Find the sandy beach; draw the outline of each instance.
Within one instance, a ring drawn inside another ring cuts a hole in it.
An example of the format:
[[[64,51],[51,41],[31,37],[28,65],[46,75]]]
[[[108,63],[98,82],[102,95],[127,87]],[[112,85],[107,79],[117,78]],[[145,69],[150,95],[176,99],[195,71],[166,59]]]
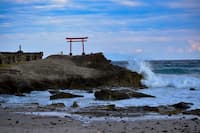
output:
[[[68,117],[48,116],[30,115],[20,114],[15,112],[22,111],[22,108],[18,110],[13,108],[2,108],[1,106],[0,113],[0,125],[1,133],[56,133],[54,132],[61,133],[67,132],[72,133],[128,133],[183,133],[200,133],[200,126],[199,128],[200,121],[198,117],[188,118],[182,116],[178,118],[172,119],[160,119],[144,120],[124,121],[126,120],[114,121],[106,120],[100,121],[102,120],[96,121],[91,121],[87,123]],[[36,107],[29,110],[29,111],[33,110],[37,111]]]

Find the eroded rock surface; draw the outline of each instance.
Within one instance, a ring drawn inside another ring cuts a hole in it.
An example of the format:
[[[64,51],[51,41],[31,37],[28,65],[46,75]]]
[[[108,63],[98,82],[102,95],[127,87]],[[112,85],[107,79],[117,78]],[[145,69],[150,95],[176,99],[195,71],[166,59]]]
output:
[[[35,90],[42,90],[63,88],[78,89],[85,89],[92,88],[100,86],[119,86],[141,88],[145,88],[141,83],[142,75],[117,66],[112,65],[110,61],[105,58],[102,53],[96,53],[98,54],[93,54],[82,56],[53,55],[46,58],[42,60],[32,61],[18,64],[14,64],[7,67],[0,67],[0,94],[4,93],[13,94],[19,94],[25,92],[29,92]]]

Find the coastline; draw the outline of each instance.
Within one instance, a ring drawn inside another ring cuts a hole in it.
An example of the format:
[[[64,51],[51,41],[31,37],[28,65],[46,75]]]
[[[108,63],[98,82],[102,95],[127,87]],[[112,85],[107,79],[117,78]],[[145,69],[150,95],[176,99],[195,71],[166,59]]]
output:
[[[0,107],[0,127],[2,133],[8,132],[23,133],[33,132],[46,133],[63,132],[78,133],[76,132],[85,133],[108,133],[106,132],[115,133],[125,133],[125,132],[144,133],[167,132],[174,133],[185,133],[189,132],[198,133],[200,130],[199,123],[200,125],[200,119],[196,117],[192,117],[188,118],[183,115],[178,118],[170,119],[160,119],[136,120],[132,121],[126,120],[114,121],[106,120],[92,121],[88,123],[66,116],[67,117],[50,116],[32,115],[20,114],[15,112],[18,111],[14,108],[4,108]],[[39,109],[34,107],[29,107],[29,111],[31,111],[31,108],[36,111]],[[23,108],[20,109],[23,110]]]
[[[198,99],[199,89],[198,81],[191,85],[189,84],[194,82],[186,82],[194,79],[184,80],[179,78],[181,82],[176,83],[172,75],[167,75],[173,80],[164,79],[157,77],[149,68],[143,67],[147,75],[154,79],[150,81],[161,84],[167,83],[160,87],[150,87],[147,89],[142,88],[140,83],[142,76],[136,73],[120,67],[112,65],[109,60],[105,59],[102,54],[95,54],[95,61],[91,58],[85,58],[75,57],[73,59],[63,56],[60,60],[60,56],[52,56],[42,61],[19,65],[17,70],[19,69],[21,74],[28,74],[31,69],[33,76],[39,77],[42,74],[46,79],[41,81],[45,88],[42,92],[40,89],[30,84],[22,83],[20,78],[12,84],[8,82],[2,82],[4,89],[0,88],[4,92],[9,85],[18,85],[19,89],[14,87],[10,88],[11,93],[2,93],[0,100],[0,127],[2,132],[14,132],[18,133],[25,132],[39,132],[43,133],[48,132],[66,132],[75,133],[79,132],[88,133],[105,133],[109,132],[114,133],[124,133],[128,132],[141,133],[167,132],[182,133],[199,133],[200,129],[198,125],[200,124],[200,112]],[[22,76],[11,72],[7,73],[1,73],[1,77],[11,76]],[[24,93],[24,90],[27,90],[26,85],[32,86],[28,93]],[[56,85],[63,85],[72,86],[63,88]],[[67,79],[61,82],[55,78]],[[97,74],[93,72],[103,72],[106,67],[106,72]],[[95,63],[96,59],[100,60],[99,64]],[[75,75],[80,75],[77,77],[73,77],[71,71]],[[55,82],[55,86],[52,86],[51,82]],[[74,71],[68,69],[69,65]],[[81,73],[74,70],[81,70]],[[62,74],[60,70],[65,70]],[[110,74],[105,76],[108,71]],[[44,68],[42,71],[38,68]],[[182,84],[183,81],[188,84]],[[11,81],[15,81],[14,77]],[[26,81],[30,80],[27,77]],[[57,71],[59,73],[56,77]],[[68,80],[70,83],[66,84]],[[70,79],[71,75],[73,80]]]

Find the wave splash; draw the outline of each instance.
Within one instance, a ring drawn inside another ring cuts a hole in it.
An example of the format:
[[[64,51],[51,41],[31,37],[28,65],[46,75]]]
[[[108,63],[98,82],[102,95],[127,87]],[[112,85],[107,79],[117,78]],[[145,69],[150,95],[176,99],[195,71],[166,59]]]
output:
[[[196,77],[189,75],[175,75],[161,74],[157,74],[152,71],[152,67],[151,66],[148,62],[143,62],[145,61],[135,59],[128,62],[128,64],[127,68],[130,70],[135,71],[143,75],[144,79],[140,82],[148,87],[167,87],[184,88],[199,88],[200,90],[200,79],[197,77]]]

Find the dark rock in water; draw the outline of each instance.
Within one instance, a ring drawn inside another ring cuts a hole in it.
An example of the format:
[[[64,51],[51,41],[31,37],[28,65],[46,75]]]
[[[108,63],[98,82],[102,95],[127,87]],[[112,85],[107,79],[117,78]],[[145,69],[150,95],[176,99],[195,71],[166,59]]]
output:
[[[56,123],[54,122],[50,122],[51,125],[56,125]]]
[[[52,108],[64,108],[65,106],[65,104],[63,103],[54,103],[45,107]]]
[[[146,97],[155,98],[155,96],[150,95],[138,92],[132,92],[130,93],[131,97],[137,98],[141,98]]]
[[[99,90],[101,91],[96,91],[95,94],[96,99],[101,100],[119,100],[132,98],[136,98],[149,97],[155,97],[147,94],[146,94],[138,92],[134,92],[129,90]]]
[[[193,118],[190,120],[195,121],[200,120],[197,118]]]
[[[93,93],[93,90],[88,90],[87,93]]]
[[[14,95],[17,96],[24,97],[25,95],[21,93],[16,94]]]
[[[50,90],[48,91],[49,93],[55,95],[53,94],[57,94],[61,93],[57,90]]]
[[[60,92],[60,93],[50,96],[50,100],[58,99],[67,98],[71,98],[82,97],[84,96],[78,95],[77,95],[69,93]]]
[[[143,106],[143,110],[151,112],[159,112],[159,107],[153,107],[147,106]]]
[[[193,109],[195,110],[191,110],[183,112],[183,114],[195,115],[200,116],[200,109]]]
[[[74,101],[71,107],[75,108],[79,107],[78,103],[75,101]]]
[[[181,102],[179,103],[171,105],[177,109],[185,110],[186,109],[190,108],[190,106],[194,104],[190,103]]]
[[[193,88],[190,88],[190,91],[195,91],[197,89]]]
[[[116,111],[117,110],[115,104],[109,104],[111,105],[106,105],[107,110],[114,111]]]

